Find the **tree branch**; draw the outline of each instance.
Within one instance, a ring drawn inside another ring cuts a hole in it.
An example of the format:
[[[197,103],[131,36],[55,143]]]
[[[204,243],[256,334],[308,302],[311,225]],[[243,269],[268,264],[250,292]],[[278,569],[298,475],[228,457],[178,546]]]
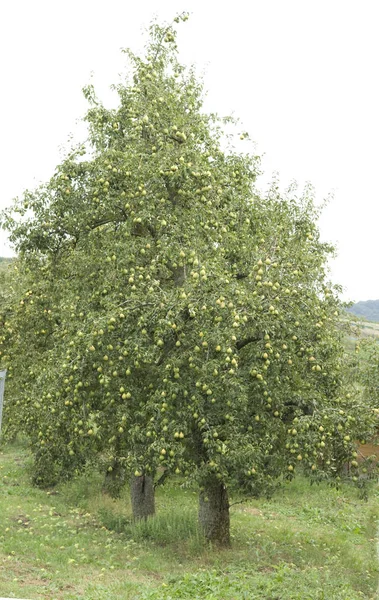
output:
[[[155,483],[154,485],[154,489],[158,487],[160,485],[162,485],[167,478],[169,474],[168,470],[165,470],[159,478]]]
[[[257,337],[251,336],[249,337],[244,339],[236,342],[236,348],[239,350],[251,343],[260,341],[261,339],[261,337]]]
[[[229,508],[236,505],[248,502],[251,499],[247,498],[245,499],[244,499],[240,501],[234,502],[230,504],[229,503]]]

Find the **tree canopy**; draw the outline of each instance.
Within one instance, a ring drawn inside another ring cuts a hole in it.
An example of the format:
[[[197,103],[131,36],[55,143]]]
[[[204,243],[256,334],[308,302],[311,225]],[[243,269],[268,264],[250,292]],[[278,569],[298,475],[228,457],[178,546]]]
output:
[[[233,484],[253,495],[271,491],[281,474],[291,478],[300,464],[303,471],[315,477],[337,476],[344,462],[351,459],[355,438],[367,435],[372,414],[344,384],[338,289],[327,281],[327,261],[334,248],[320,240],[317,222],[319,214],[310,185],[299,196],[295,187],[282,194],[275,180],[265,196],[258,192],[255,182],[259,172],[259,157],[234,150],[224,131],[231,121],[203,112],[203,89],[193,70],[182,66],[177,58],[176,22],[188,18],[183,14],[170,26],[151,25],[145,54],[141,57],[128,50],[131,78],[115,86],[119,97],[118,109],[106,109],[90,85],[83,90],[90,105],[86,118],[89,134],[85,143],[71,149],[47,183],[27,193],[2,217],[18,255],[14,300],[0,338],[1,360],[11,373],[7,425],[9,433],[20,429],[28,434],[35,457],[35,482],[48,485],[82,467],[87,460],[100,461],[110,473],[116,466],[137,477],[179,473],[200,484],[200,515],[207,537],[228,544],[227,487]]]

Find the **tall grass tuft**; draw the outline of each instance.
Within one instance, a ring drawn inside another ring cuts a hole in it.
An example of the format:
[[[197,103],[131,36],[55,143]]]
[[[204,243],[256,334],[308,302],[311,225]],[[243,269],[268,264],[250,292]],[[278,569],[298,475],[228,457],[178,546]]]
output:
[[[137,542],[148,541],[158,545],[164,546],[185,541],[190,547],[199,547],[205,544],[203,536],[198,526],[196,510],[193,509],[180,507],[176,509],[171,507],[169,512],[160,511],[158,514],[145,520],[134,521],[129,517],[122,514],[116,514],[113,510],[103,507],[98,510],[99,519],[102,525],[109,529],[123,534]]]

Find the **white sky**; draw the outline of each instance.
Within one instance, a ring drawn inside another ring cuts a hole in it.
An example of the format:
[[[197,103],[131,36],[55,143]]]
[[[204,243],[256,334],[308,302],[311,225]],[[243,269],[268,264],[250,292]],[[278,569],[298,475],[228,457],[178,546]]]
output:
[[[199,73],[204,72],[208,95],[207,106],[222,114],[235,113],[257,144],[258,152],[264,155],[263,167],[268,180],[273,171],[279,171],[283,187],[295,178],[301,185],[310,180],[316,187],[320,201],[331,191],[335,192],[334,199],[325,212],[320,225],[324,239],[338,244],[339,257],[332,265],[333,280],[345,286],[345,299],[379,299],[379,280],[377,276],[378,186],[375,178],[379,163],[379,85],[378,72],[379,40],[378,29],[379,3],[375,0],[239,0],[220,2],[209,0],[170,0],[130,2],[126,0],[2,0],[0,4],[0,114],[2,119],[0,145],[0,208],[9,205],[12,198],[49,177],[60,160],[59,146],[64,143],[87,108],[80,89],[88,82],[93,70],[95,88],[103,99],[111,98],[109,87],[124,70],[125,58],[119,51],[120,47],[142,48],[142,30],[156,13],[161,20],[169,20],[183,9],[191,12],[190,21],[180,25],[179,44],[181,62],[198,64]],[[0,232],[0,255],[11,255],[4,233]]]

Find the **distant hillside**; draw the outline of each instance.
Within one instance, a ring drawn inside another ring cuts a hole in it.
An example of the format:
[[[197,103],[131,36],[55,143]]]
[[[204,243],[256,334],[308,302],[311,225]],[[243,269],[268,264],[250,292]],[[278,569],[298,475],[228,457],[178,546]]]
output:
[[[356,316],[362,317],[368,321],[379,322],[379,300],[369,300],[365,301],[360,301],[356,303],[347,310]]]

